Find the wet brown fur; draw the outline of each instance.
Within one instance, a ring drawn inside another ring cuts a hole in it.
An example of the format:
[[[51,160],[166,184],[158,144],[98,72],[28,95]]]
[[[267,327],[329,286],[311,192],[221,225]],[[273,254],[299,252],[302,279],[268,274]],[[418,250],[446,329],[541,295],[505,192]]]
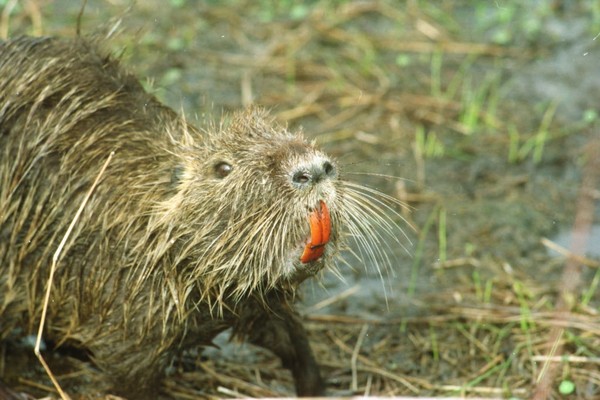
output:
[[[380,237],[375,228],[393,229],[380,202],[369,202],[373,195],[359,196],[357,187],[340,180],[336,169],[311,185],[295,185],[292,174],[300,169],[333,161],[299,136],[277,125],[264,111],[253,109],[235,114],[229,120],[202,133],[144,91],[138,81],[92,40],[23,37],[0,44],[0,340],[36,332],[52,254],[109,152],[116,153],[62,253],[53,288],[45,335],[59,344],[70,343],[90,351],[94,361],[116,385],[112,390],[132,397],[144,397],[162,375],[167,364],[182,349],[210,344],[215,335],[231,326],[237,336],[273,350],[293,373],[298,394],[322,394],[324,387],[301,324],[290,304],[297,284],[330,264],[341,243],[340,226],[347,226],[351,235]],[[304,266],[297,259],[309,234],[308,213],[324,199],[332,215],[332,239],[322,259]],[[217,167],[223,162],[233,166],[230,175],[221,176]],[[368,253],[378,252],[369,240],[360,239]]]

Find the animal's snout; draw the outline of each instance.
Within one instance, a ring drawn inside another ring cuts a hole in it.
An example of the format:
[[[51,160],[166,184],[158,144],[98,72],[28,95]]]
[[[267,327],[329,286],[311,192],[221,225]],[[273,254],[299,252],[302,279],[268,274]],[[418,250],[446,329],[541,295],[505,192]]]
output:
[[[326,179],[333,179],[336,175],[336,169],[334,165],[329,159],[318,157],[303,165],[300,165],[294,172],[292,176],[292,180],[294,184],[300,187],[305,187],[314,185]]]

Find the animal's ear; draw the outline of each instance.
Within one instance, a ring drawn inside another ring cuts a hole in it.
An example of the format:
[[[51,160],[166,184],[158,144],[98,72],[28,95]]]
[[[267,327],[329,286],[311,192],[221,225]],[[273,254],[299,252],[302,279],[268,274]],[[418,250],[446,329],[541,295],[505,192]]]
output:
[[[173,187],[177,187],[180,184],[183,177],[184,170],[184,166],[178,165],[172,169],[171,174],[171,182],[170,182]]]
[[[266,109],[254,106],[241,111],[234,113],[232,117],[230,129],[234,133],[252,138],[268,138],[272,136],[275,130],[282,130],[282,128],[269,113]]]

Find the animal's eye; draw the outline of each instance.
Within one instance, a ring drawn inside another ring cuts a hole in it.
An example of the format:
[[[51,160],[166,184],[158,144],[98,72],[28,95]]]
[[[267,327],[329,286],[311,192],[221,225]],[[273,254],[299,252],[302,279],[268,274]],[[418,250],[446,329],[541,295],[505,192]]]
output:
[[[225,162],[218,162],[220,163],[216,164],[214,168],[216,177],[221,179],[224,178],[230,174],[233,168],[229,163]]]

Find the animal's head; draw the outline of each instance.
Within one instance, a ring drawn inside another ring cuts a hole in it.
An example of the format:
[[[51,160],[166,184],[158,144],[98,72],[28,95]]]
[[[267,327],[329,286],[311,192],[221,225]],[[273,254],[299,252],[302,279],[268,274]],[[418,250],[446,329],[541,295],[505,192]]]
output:
[[[239,297],[253,292],[268,290],[279,285],[294,285],[322,269],[337,252],[341,226],[344,222],[343,199],[344,188],[338,179],[338,168],[336,162],[298,134],[292,134],[276,123],[263,110],[254,109],[234,114],[229,122],[207,134],[199,144],[189,138],[176,178],[177,194],[163,203],[163,208],[176,216],[178,226],[173,227],[180,252],[179,261],[185,270],[190,268],[184,264],[191,263],[194,275],[211,289],[218,288],[219,295]]]

